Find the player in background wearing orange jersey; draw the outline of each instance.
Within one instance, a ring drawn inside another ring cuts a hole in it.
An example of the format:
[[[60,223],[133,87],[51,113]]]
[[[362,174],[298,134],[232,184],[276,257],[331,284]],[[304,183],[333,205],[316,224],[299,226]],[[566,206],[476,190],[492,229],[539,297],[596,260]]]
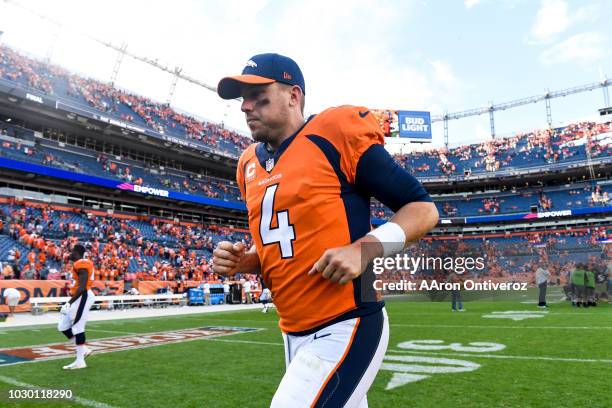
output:
[[[88,259],[84,259],[86,251],[84,245],[75,244],[71,252],[70,259],[73,263],[72,270],[72,287],[70,291],[71,297],[63,306],[61,310],[61,317],[58,326],[58,330],[64,334],[69,340],[74,341],[76,348],[76,360],[72,363],[63,367],[66,370],[87,368],[85,360],[92,352],[85,344],[86,339],[85,332],[85,327],[90,309],[96,299],[91,288],[95,277],[94,272],[94,266],[92,261]]]
[[[223,99],[243,98],[241,107],[255,142],[243,152],[237,166],[237,182],[248,210],[249,226],[255,244],[247,251],[243,243],[220,242],[214,252],[213,267],[218,274],[260,273],[273,296],[285,345],[286,372],[271,402],[271,407],[367,407],[367,393],[381,365],[388,344],[389,328],[384,305],[373,288],[374,273],[366,265],[376,257],[393,255],[428,232],[437,223],[438,213],[428,194],[417,180],[401,168],[384,149],[384,136],[376,120],[367,108],[349,106],[333,107],[304,121],[305,85],[301,70],[292,59],[276,54],[259,54],[248,61],[241,75],[222,79],[217,91]],[[370,221],[370,197],[375,197],[396,212],[390,221],[372,231]]]

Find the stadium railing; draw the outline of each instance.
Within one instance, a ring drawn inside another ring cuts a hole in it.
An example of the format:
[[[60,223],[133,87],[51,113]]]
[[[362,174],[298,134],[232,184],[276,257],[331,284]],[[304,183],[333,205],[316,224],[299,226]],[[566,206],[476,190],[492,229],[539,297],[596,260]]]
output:
[[[186,294],[154,294],[150,295],[124,295],[96,296],[93,308],[100,308],[106,303],[107,308],[120,308],[140,306],[151,307],[167,306],[173,304],[186,305]],[[32,314],[40,314],[45,311],[59,309],[61,305],[68,301],[71,297],[32,297],[30,300]]]
[[[595,159],[575,161],[542,165],[536,166],[509,168],[506,170],[499,170],[492,172],[477,172],[467,176],[458,174],[454,175],[430,177],[415,176],[418,180],[424,183],[430,183],[444,181],[480,180],[493,178],[515,176],[542,173],[552,171],[575,168],[612,163],[612,157],[609,156]]]

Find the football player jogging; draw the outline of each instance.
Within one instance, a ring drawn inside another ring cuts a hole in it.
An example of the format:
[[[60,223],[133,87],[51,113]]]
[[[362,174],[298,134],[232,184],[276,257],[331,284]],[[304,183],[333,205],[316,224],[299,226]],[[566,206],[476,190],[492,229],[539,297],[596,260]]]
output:
[[[269,309],[269,304],[272,300],[271,292],[266,286],[262,291],[262,292],[259,298],[260,303],[263,305],[262,312],[263,313],[267,313]]]
[[[92,260],[84,259],[85,253],[85,247],[79,244],[75,244],[71,252],[70,259],[73,263],[72,269],[73,285],[71,289],[71,298],[63,306],[61,310],[61,317],[58,326],[58,330],[64,334],[67,338],[76,344],[76,360],[72,363],[62,368],[67,370],[87,368],[85,359],[93,352],[85,346],[86,337],[85,332],[85,327],[90,309],[94,302],[95,298],[94,294],[91,289],[94,279],[94,268]]]
[[[243,98],[241,107],[255,142],[244,151],[237,165],[237,183],[248,209],[249,227],[255,244],[247,251],[243,243],[220,242],[214,252],[213,265],[215,272],[228,275],[236,273],[261,273],[266,285],[271,291],[280,318],[279,325],[284,337],[286,371],[271,402],[271,407],[367,407],[366,395],[381,365],[388,344],[389,326],[384,306],[372,286],[374,276],[367,263],[377,257],[393,255],[428,232],[437,223],[438,213],[429,196],[417,180],[402,169],[383,148],[384,137],[377,121],[367,108],[349,106],[333,107],[304,121],[305,85],[301,70],[292,59],[276,54],[259,54],[249,60],[241,75],[223,78],[218,85],[218,93],[223,99]],[[372,231],[370,222],[370,199],[372,195],[396,212],[390,221]]]
[[[11,317],[14,316],[14,313],[17,306],[20,300],[21,295],[19,291],[17,289],[13,288],[6,288],[3,293],[3,296],[6,298],[9,309],[9,315],[7,316]]]

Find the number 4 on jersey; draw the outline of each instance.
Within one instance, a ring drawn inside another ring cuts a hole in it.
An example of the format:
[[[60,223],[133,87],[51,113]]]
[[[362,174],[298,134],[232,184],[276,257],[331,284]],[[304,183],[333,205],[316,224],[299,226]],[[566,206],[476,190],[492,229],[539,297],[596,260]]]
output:
[[[279,184],[275,184],[267,187],[263,200],[261,209],[260,232],[263,244],[266,245],[277,243],[280,245],[281,257],[284,259],[293,257],[293,248],[292,243],[295,239],[295,231],[293,225],[289,223],[289,217],[288,210],[284,210],[276,212],[277,227],[272,229],[272,219],[274,212],[274,203],[275,195]]]

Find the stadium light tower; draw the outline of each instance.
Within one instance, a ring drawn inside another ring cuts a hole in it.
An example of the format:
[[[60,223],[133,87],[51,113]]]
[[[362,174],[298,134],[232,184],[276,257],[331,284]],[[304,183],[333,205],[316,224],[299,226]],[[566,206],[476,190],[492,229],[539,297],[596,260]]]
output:
[[[182,73],[176,75],[175,70],[158,63],[157,59],[154,60],[150,58],[137,55],[125,50],[121,51],[121,47],[116,46],[109,42],[98,38],[70,25],[63,25],[64,28],[68,28],[99,44],[123,53],[128,56],[136,60],[143,62],[161,70],[177,76],[181,79],[208,90],[209,91],[216,93],[216,87],[208,84],[202,81]],[[37,16],[43,20],[48,21],[58,26],[62,26],[62,23],[52,18],[46,16],[35,10],[25,6],[19,2],[14,0],[3,0],[6,2]]]
[[[552,129],[552,116],[550,99],[550,90],[546,88],[546,92],[544,95],[545,100],[546,110],[547,121],[549,129]]]
[[[608,88],[606,84],[609,84],[610,82],[606,76],[604,76],[604,78],[602,81],[602,86],[604,97],[604,105],[605,107],[609,107],[610,105],[609,92]]]
[[[182,70],[183,69],[177,66],[174,70],[174,74],[172,78],[172,82],[170,87],[169,94],[167,100],[167,105],[170,105],[171,102],[176,88],[176,86]]]
[[[495,133],[494,114],[495,108],[493,102],[491,101],[488,108],[489,112],[490,123],[491,133],[491,138],[494,139],[495,139]]]
[[[117,50],[118,53],[116,58],[111,77],[111,81],[110,82],[111,86],[114,86],[124,57],[126,52],[127,47],[127,43],[122,43],[121,47]]]
[[[547,105],[547,118],[551,127],[552,119],[550,104],[550,99],[568,96],[575,94],[591,91],[602,87],[604,95],[604,101],[606,106],[610,106],[609,102],[608,87],[612,86],[612,80],[606,78],[599,82],[583,85],[557,91],[548,91],[544,94],[532,96],[495,105],[491,103],[487,106],[458,112],[436,115],[431,117],[431,122],[447,121],[453,119],[461,119],[466,117],[477,116],[489,113],[491,125],[491,136],[495,137],[494,118],[494,112],[501,110],[511,109],[516,107],[544,101]]]
[[[448,149],[449,142],[448,131],[448,112],[445,112],[444,117],[444,138],[445,148]]]
[[[50,63],[53,55],[54,50],[59,38],[61,30],[62,30],[62,26],[61,24],[57,24],[57,29],[53,32],[51,41],[48,48],[46,53],[45,60],[46,63]]]

